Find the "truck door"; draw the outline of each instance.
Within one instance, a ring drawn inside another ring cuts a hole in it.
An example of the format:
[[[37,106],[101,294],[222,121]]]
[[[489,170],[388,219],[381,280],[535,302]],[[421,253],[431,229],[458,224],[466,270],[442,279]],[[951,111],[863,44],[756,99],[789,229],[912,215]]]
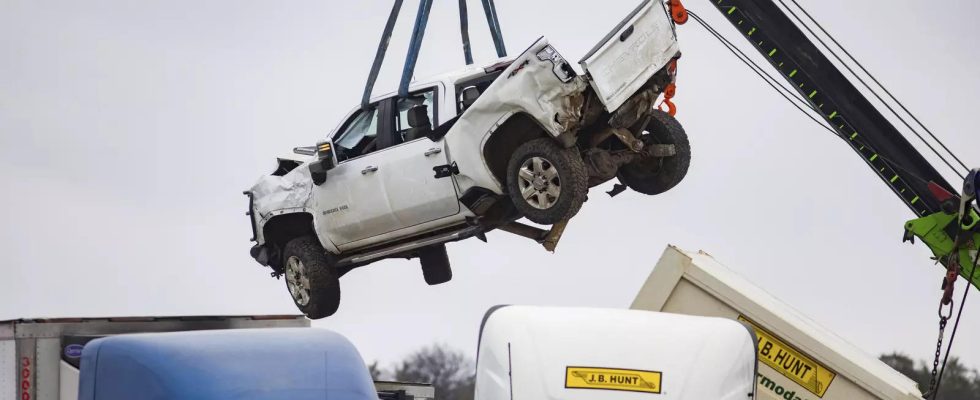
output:
[[[381,152],[385,154],[381,163],[382,168],[381,175],[389,203],[400,229],[406,229],[421,224],[458,214],[460,210],[456,186],[452,175],[436,179],[434,168],[450,164],[448,154],[444,138],[434,142],[426,137],[438,124],[437,86],[394,99],[395,142],[400,144]]]
[[[328,172],[326,182],[313,188],[313,200],[317,230],[320,237],[328,237],[337,247],[377,235],[388,231],[397,224],[386,197],[380,172],[382,171],[381,158],[378,149],[380,136],[384,131],[384,111],[382,102],[354,112],[333,137],[334,145],[337,156],[337,166]]]

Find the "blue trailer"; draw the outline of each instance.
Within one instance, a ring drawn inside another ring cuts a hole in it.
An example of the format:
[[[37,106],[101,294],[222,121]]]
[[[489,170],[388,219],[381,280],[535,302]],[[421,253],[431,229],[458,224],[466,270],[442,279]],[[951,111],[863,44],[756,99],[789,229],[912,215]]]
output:
[[[371,382],[369,372],[349,342],[336,333],[310,328],[308,318],[294,316],[219,316],[23,319],[0,321],[0,400],[217,399],[359,399],[430,400],[435,396],[432,385],[388,382]]]
[[[308,328],[287,329],[250,329],[230,331],[206,331],[125,335],[98,339],[85,346],[81,363],[79,400],[150,400],[183,399],[215,400],[224,399],[259,400],[285,399],[298,400],[377,400],[378,396],[371,376],[355,347],[346,338],[332,331]]]

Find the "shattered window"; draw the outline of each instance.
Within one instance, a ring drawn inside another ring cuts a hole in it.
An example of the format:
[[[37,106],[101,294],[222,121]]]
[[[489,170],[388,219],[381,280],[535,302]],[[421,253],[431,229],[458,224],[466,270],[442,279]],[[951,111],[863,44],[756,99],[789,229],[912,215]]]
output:
[[[377,106],[373,106],[370,109],[359,111],[346,125],[343,131],[338,135],[334,141],[335,147],[342,153],[339,158],[343,159],[355,157],[371,152],[378,133],[378,117]]]

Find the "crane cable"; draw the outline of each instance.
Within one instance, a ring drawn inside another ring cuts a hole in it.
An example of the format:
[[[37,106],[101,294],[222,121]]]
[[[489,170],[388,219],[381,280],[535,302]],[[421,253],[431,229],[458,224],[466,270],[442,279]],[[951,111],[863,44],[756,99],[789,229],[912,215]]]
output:
[[[807,18],[837,46],[852,61],[879,87],[906,113],[920,126],[927,132],[930,137],[934,140],[963,168],[969,171],[969,167],[951,150],[923,123],[899,100],[860,62],[845,48],[796,0],[789,0],[798,7]],[[800,21],[802,25],[808,29],[836,58],[837,54],[809,29],[806,24]],[[848,67],[848,68],[870,91],[874,92],[861,78]],[[796,14],[781,0],[779,0],[795,18]],[[890,107],[889,108],[899,119],[903,119]],[[884,103],[884,101],[875,93],[876,97]],[[846,62],[840,61],[846,66]],[[920,135],[920,139],[925,141]]]
[[[957,175],[962,179],[966,176],[955,167],[906,120],[874,89],[860,76],[819,36],[811,29],[809,25],[805,22],[782,0],[777,0],[801,26],[805,29],[869,91],[924,144]],[[966,170],[970,171],[968,167],[937,137],[923,124],[886,88],[880,82],[875,76],[871,73],[834,39],[832,35],[828,32],[795,0],[790,0],[817,25],[822,32],[829,38],[883,90],[907,113],[926,130],[933,139],[955,160]]]
[[[807,117],[819,126],[845,142],[849,142],[849,139],[843,136],[807,111],[808,109],[817,112],[816,108],[804,100],[796,93],[778,83],[777,79],[771,75],[733,43],[726,38],[702,18],[691,10],[687,10],[689,15],[727,48],[737,58],[754,72],[785,99]],[[879,154],[879,158],[886,162],[894,169],[903,171],[907,177],[913,178],[927,185],[929,180],[912,173],[909,169],[881,154],[869,145],[858,138],[853,140]]]

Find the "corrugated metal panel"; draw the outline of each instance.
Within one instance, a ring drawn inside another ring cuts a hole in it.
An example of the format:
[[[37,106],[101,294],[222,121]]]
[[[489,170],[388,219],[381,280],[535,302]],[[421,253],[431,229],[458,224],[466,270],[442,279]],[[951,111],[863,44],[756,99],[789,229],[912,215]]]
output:
[[[16,372],[15,376],[17,380],[14,385],[17,387],[17,399],[27,400],[35,399],[35,389],[36,381],[35,377],[36,353],[36,339],[18,339],[16,342],[16,357],[15,366]]]
[[[0,400],[16,400],[16,383],[17,371],[16,367],[15,342],[11,339],[0,339]]]
[[[37,400],[59,400],[60,372],[61,352],[60,339],[56,338],[49,338],[47,339],[37,339],[36,352],[37,352],[35,373],[37,385],[36,392]]]

